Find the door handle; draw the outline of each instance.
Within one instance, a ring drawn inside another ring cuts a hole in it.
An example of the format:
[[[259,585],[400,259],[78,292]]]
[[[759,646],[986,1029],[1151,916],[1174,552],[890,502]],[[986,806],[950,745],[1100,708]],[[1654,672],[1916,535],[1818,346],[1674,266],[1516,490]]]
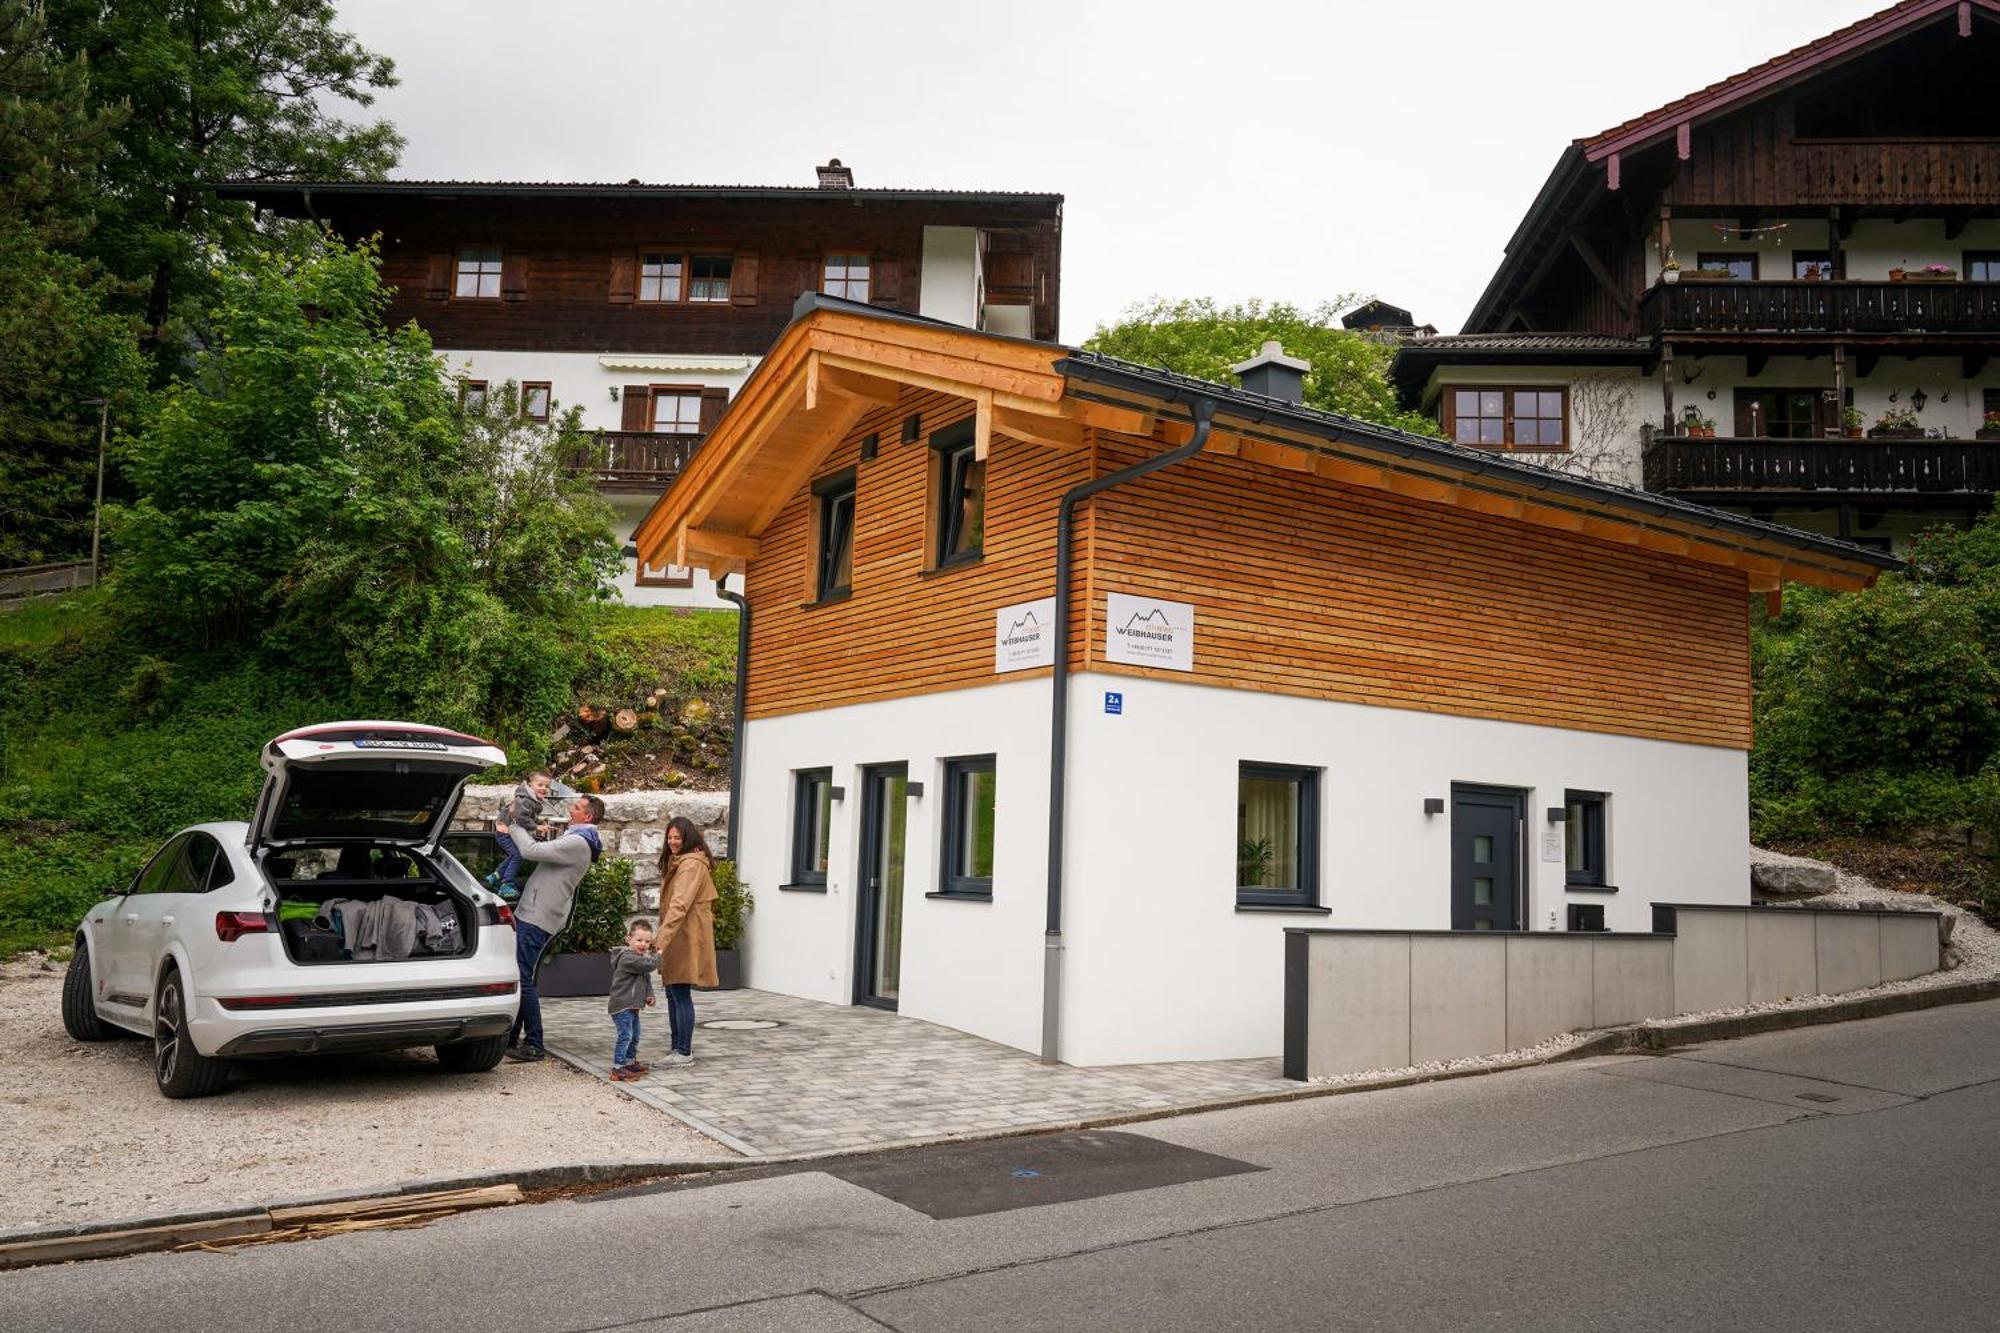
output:
[[[176,917],[170,914],[162,917],[161,920],[163,926],[170,926],[175,925]]]
[[[122,920],[129,924],[137,924],[140,915],[135,912],[123,914]]]

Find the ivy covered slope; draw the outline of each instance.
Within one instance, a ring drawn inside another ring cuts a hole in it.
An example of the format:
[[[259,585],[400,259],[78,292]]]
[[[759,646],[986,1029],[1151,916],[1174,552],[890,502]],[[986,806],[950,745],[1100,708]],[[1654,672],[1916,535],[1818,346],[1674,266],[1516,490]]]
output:
[[[1886,576],[1873,589],[1847,595],[1788,588],[1783,616],[1769,621],[1757,615],[1753,632],[1757,738],[1752,760],[1752,832],[1760,842],[1833,860],[1889,886],[1938,893],[2000,918],[2000,867],[1995,864],[1996,835],[2000,835],[2000,516],[1989,515],[1969,531],[1937,531],[1917,540],[1906,574]]]

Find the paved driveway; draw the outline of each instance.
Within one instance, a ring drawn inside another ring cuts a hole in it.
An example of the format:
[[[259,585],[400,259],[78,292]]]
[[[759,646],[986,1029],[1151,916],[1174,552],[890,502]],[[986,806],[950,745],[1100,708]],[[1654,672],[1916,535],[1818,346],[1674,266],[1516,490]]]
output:
[[[1095,1068],[1042,1065],[1034,1056],[927,1022],[865,1007],[833,1005],[751,990],[697,994],[696,1064],[682,1069],[662,1069],[655,1063],[669,1051],[665,1014],[658,1006],[645,1014],[640,1059],[656,1066],[645,1080],[618,1085],[635,1097],[747,1156],[767,1156],[859,1148],[1204,1105],[1248,1094],[1297,1089],[1281,1076],[1278,1058]],[[614,1031],[601,999],[544,1000],[545,1039],[550,1052],[599,1077],[608,1077]]]

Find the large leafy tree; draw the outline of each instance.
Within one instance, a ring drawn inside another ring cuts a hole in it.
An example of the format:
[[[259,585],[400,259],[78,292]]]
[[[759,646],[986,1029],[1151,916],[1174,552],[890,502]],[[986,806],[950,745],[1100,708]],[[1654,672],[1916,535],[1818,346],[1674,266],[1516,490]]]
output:
[[[114,287],[101,270],[77,253],[91,238],[100,160],[120,122],[119,110],[97,106],[83,61],[59,57],[50,47],[39,11],[24,0],[0,0],[0,567],[63,558],[88,548],[98,412],[91,399],[125,400],[142,379],[128,321],[106,311]]]
[[[1130,308],[1117,323],[1099,327],[1085,343],[1087,348],[1141,363],[1224,383],[1234,382],[1228,367],[1254,356],[1266,340],[1277,339],[1288,353],[1312,364],[1306,378],[1304,399],[1309,406],[1422,433],[1437,434],[1435,423],[1422,415],[1401,410],[1386,375],[1393,348],[1339,326],[1338,312],[1357,303],[1354,297],[1309,308],[1254,300],[1223,306],[1207,298],[1158,301]]]
[[[65,57],[88,59],[96,104],[127,107],[104,165],[104,195],[93,250],[115,273],[139,285],[138,310],[157,344],[174,316],[199,312],[214,293],[208,275],[215,253],[239,250],[255,225],[247,207],[218,200],[213,183],[229,179],[377,178],[394,165],[403,142],[390,123],[344,121],[340,108],[371,106],[375,90],[395,84],[393,64],[337,28],[331,0],[46,0],[50,37]]]
[[[609,513],[587,479],[567,466],[587,448],[575,410],[546,425],[520,420],[517,392],[505,389],[480,411],[462,411],[425,334],[412,324],[390,331],[381,322],[388,297],[372,248],[298,231],[222,271],[212,329],[184,377],[166,390],[153,424],[135,441],[129,465],[139,499],[117,515],[123,555],[115,589],[176,647],[235,646],[387,706],[447,723],[534,725],[560,707],[587,612],[619,565]]]

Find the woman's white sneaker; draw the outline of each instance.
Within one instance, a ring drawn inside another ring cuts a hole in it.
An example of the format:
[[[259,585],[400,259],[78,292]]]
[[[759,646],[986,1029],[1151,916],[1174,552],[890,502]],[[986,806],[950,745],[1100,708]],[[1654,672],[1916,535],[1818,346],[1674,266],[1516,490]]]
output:
[[[673,1068],[689,1066],[695,1062],[691,1054],[683,1054],[675,1052],[656,1062],[655,1067],[664,1067]]]

